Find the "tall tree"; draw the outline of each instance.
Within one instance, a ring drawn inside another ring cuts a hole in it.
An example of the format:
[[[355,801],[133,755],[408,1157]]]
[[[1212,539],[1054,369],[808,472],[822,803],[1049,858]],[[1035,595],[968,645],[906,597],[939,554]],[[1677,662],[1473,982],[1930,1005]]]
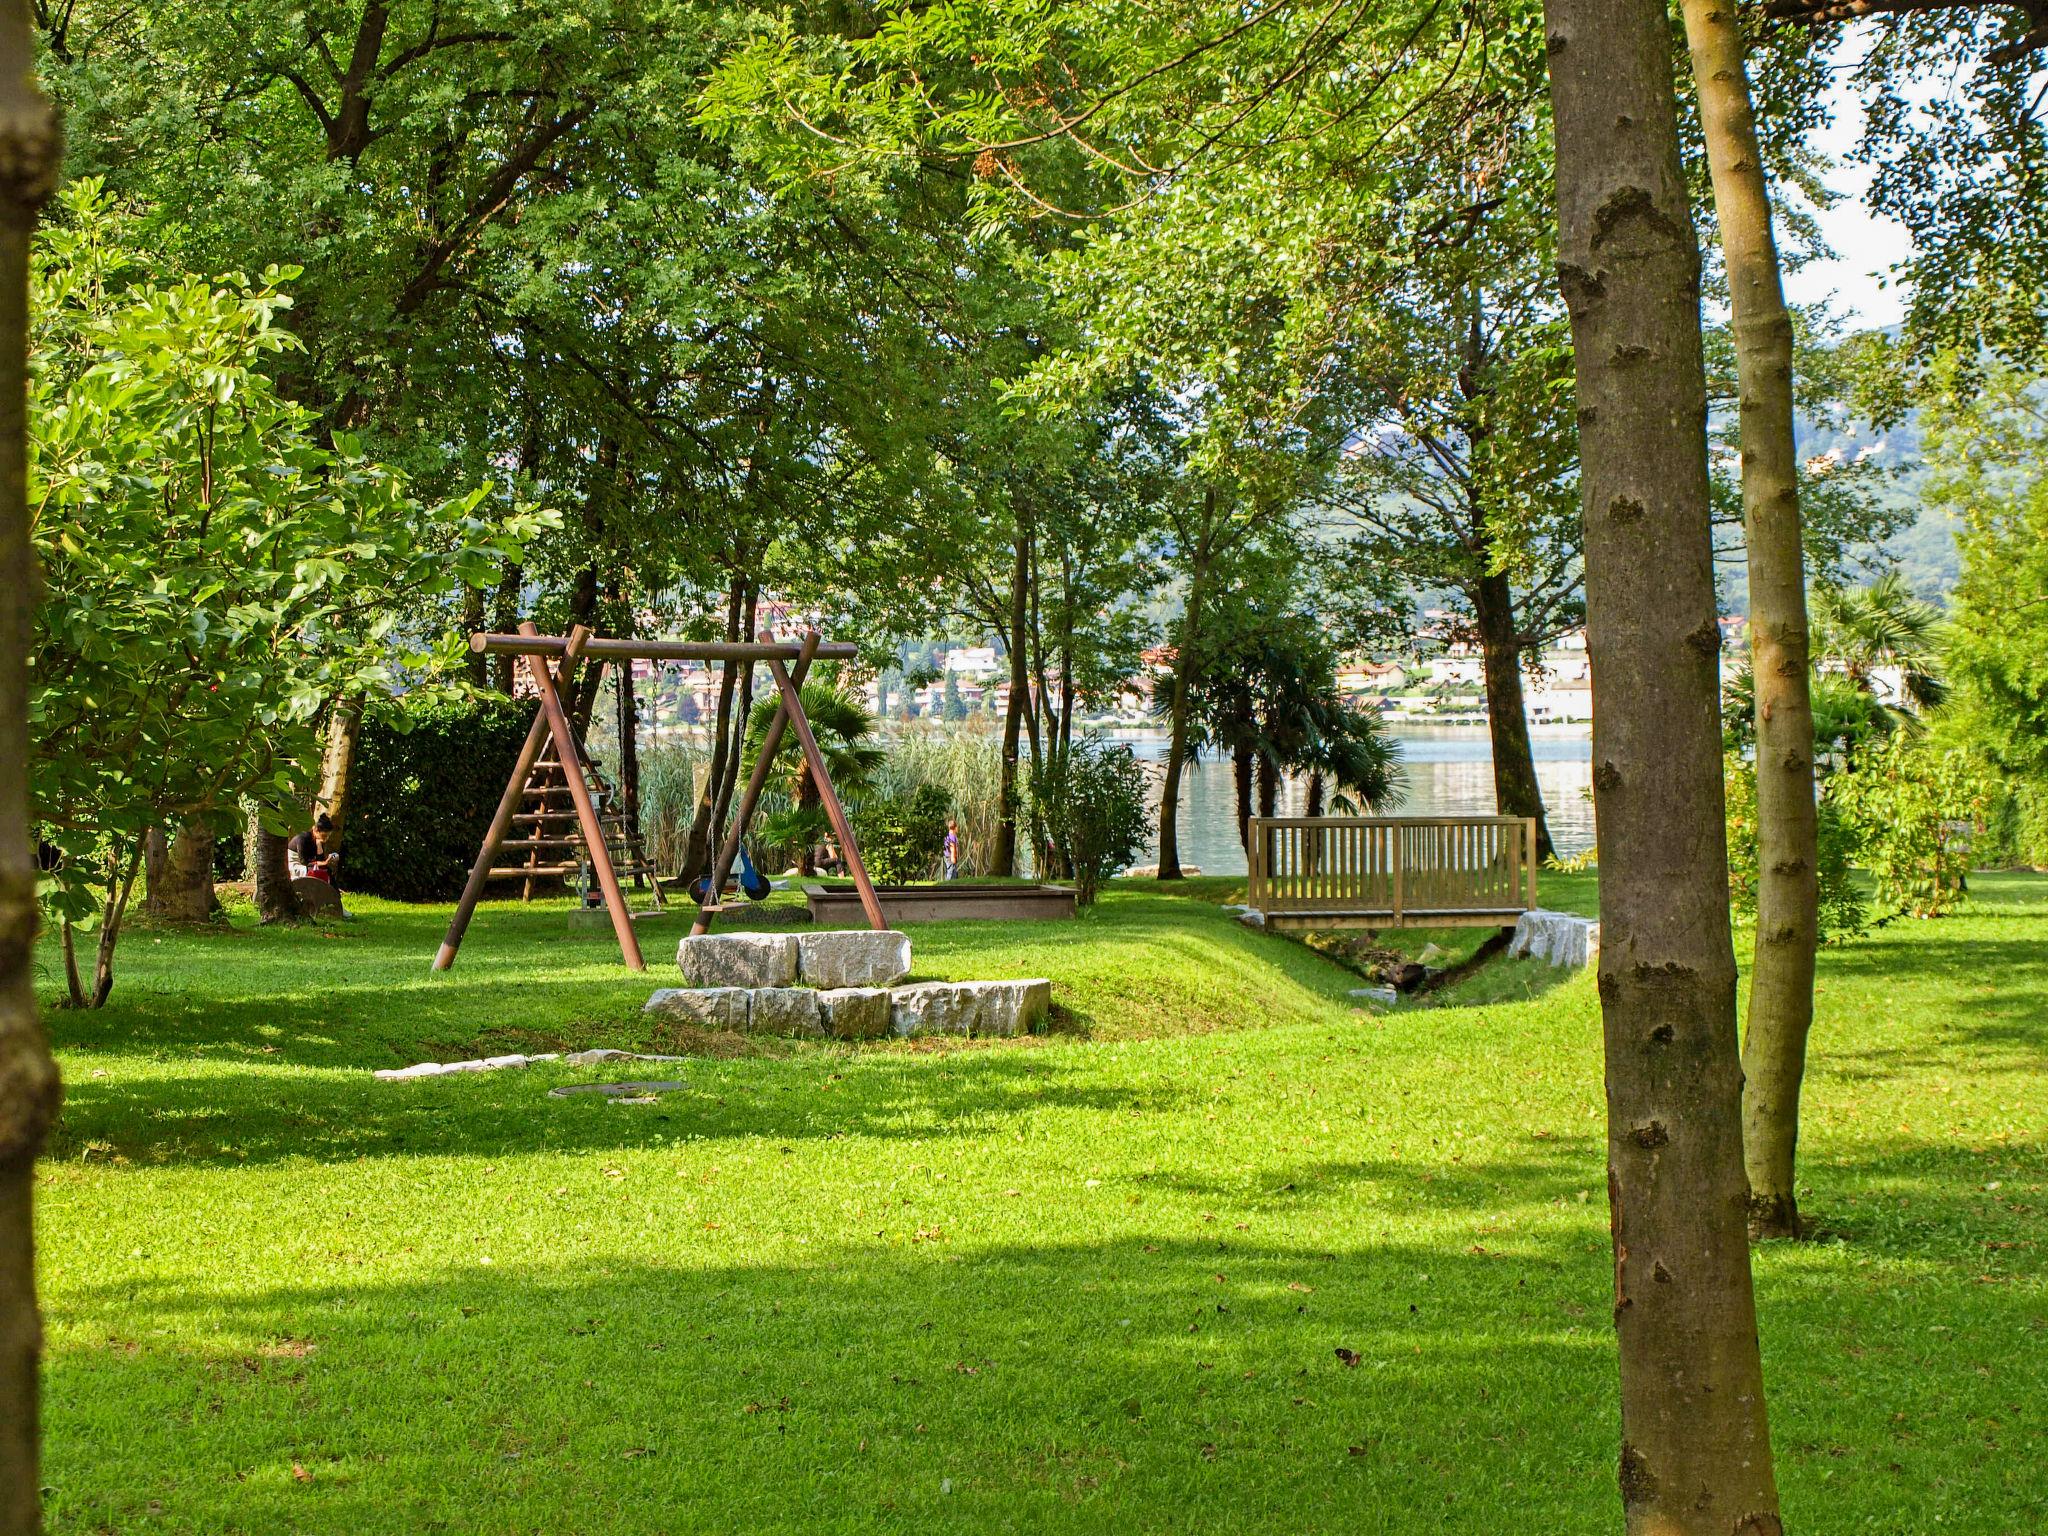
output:
[[[1560,284],[1571,316],[1579,406],[1602,933],[1599,979],[1606,1063],[1609,1184],[1621,1390],[1620,1488],[1627,1531],[1645,1536],[1774,1536],[1780,1529],[1748,1253],[1740,1126],[1740,1074],[1717,697],[1719,646],[1713,575],[1697,248],[1679,150],[1667,13],[1658,0],[1545,0],[1556,148]]]
[[[1770,195],[1745,67],[1743,37],[1735,12],[1720,0],[1681,0],[1731,302],[1738,379],[1741,481],[1748,580],[1757,773],[1757,919],[1743,1055],[1743,1138],[1752,1228],[1761,1236],[1798,1236],[1801,1228],[1794,1181],[1800,1093],[1813,1009],[1814,972],[1819,934],[1818,815],[1815,791],[1813,714],[1798,464],[1795,443],[1792,321],[1783,294]]]
[[[27,484],[28,298],[31,249],[37,219],[57,180],[62,145],[55,114],[35,83],[33,34],[28,0],[7,0],[0,8],[0,1536],[31,1536],[41,1529],[39,1406],[41,1327],[35,1292],[33,1197],[35,1160],[57,1108],[61,1085],[34,1004],[34,943],[37,924],[37,869],[29,816],[28,666],[39,577],[31,544]]]

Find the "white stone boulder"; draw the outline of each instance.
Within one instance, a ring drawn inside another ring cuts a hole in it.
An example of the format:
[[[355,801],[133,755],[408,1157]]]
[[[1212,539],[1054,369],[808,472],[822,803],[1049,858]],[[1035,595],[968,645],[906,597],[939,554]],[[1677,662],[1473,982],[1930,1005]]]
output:
[[[678,947],[678,964],[686,980],[696,987],[788,987],[796,980],[798,967],[797,939],[793,934],[734,933],[685,936]]]
[[[896,1035],[910,1037],[948,1034],[982,1036],[1012,1036],[1029,1031],[1044,1018],[1050,1007],[1051,982],[1043,978],[1013,981],[933,982],[898,988],[891,993],[891,1026]]]
[[[1596,964],[1599,955],[1600,925],[1597,920],[1560,912],[1538,909],[1525,912],[1518,919],[1509,948],[1510,956],[1541,958],[1554,965],[1582,968]]]
[[[911,966],[911,945],[909,937],[900,931],[824,930],[795,935],[798,975],[805,984],[822,989],[888,987],[908,976]]]
[[[891,994],[885,987],[833,988],[816,993],[825,1033],[836,1039],[870,1039],[882,1037],[889,1032],[891,1021]]]
[[[751,1033],[782,1036],[816,1036],[822,1033],[819,992],[799,987],[756,988],[751,993],[748,1029]]]
[[[667,1020],[706,1030],[744,1032],[749,1028],[751,992],[747,988],[729,987],[662,989],[652,995],[643,1010]]]

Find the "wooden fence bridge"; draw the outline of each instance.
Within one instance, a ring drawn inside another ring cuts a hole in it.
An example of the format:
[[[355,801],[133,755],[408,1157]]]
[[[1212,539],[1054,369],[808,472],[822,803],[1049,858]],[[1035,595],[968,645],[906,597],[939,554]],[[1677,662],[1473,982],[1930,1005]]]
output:
[[[1362,818],[1253,818],[1249,825],[1249,904],[1276,929],[1507,926],[1537,905],[1536,825],[1533,818],[1479,816]]]

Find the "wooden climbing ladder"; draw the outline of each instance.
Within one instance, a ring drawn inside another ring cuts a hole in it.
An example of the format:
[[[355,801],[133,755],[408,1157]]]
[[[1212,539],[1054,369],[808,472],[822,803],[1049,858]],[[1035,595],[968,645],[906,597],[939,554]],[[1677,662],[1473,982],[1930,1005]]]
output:
[[[586,905],[595,905],[594,893],[601,899],[591,857],[560,757],[551,755],[535,760],[522,791],[522,808],[512,816],[513,835],[499,843],[498,858],[486,876],[491,879],[520,879],[522,900],[531,900],[536,881],[557,878],[574,879]],[[595,759],[584,754],[581,761],[615,876],[649,892],[650,901],[636,916],[665,911],[665,895],[639,833],[624,812],[614,790]]]

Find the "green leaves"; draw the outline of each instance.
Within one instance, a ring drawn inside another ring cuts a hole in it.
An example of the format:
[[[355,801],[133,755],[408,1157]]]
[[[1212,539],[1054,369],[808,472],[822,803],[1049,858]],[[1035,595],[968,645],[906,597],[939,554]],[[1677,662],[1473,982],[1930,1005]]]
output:
[[[454,615],[439,604],[464,578],[487,575],[553,518],[523,507],[494,522],[478,515],[487,487],[430,506],[415,502],[398,472],[367,459],[351,437],[321,448],[309,412],[283,396],[262,365],[297,345],[275,322],[288,300],[272,286],[288,269],[267,267],[261,287],[235,274],[208,283],[160,267],[94,181],[65,190],[66,220],[36,247],[30,494],[46,586],[31,657],[35,816],[61,853],[51,905],[72,918],[88,915],[97,899],[85,888],[111,849],[131,846],[144,830],[199,816],[229,826],[245,794],[278,808],[302,796],[317,759],[316,719],[325,705],[344,694],[387,698],[400,681],[425,682],[456,658],[442,637]]]

